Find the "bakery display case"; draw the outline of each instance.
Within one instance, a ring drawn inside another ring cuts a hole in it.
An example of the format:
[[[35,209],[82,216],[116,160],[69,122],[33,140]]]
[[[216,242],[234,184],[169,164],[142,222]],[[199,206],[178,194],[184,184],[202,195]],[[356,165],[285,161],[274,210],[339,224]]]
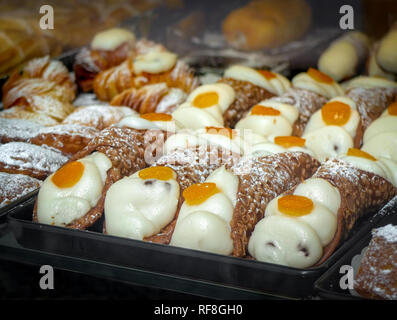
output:
[[[78,273],[124,287],[131,291],[169,294],[169,298],[254,299],[396,299],[395,267],[397,176],[397,9],[395,1],[382,0],[382,10],[370,0],[333,1],[289,0],[238,0],[217,2],[180,0],[154,1],[73,1],[1,2],[0,32],[4,45],[0,47],[1,106],[0,113],[0,258],[8,264],[28,265],[32,268],[48,265],[72,275]],[[341,286],[342,266],[354,266],[354,288]],[[389,255],[376,253],[388,249]]]

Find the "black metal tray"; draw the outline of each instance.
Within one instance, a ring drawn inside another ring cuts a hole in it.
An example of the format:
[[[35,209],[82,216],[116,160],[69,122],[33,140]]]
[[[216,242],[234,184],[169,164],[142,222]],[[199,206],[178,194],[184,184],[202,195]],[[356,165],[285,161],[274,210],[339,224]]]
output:
[[[10,209],[8,217],[9,225],[18,243],[22,246],[32,249],[129,267],[141,269],[146,271],[211,282],[224,285],[262,292],[273,295],[294,298],[311,298],[314,294],[314,282],[325,272],[349,249],[369,232],[382,216],[378,214],[372,215],[372,218],[362,219],[353,230],[351,238],[340,246],[330,258],[320,266],[307,269],[298,269],[246,259],[209,253],[193,250],[135,240],[102,234],[102,221],[98,223],[89,230],[83,231],[36,223],[32,223],[32,214],[36,195],[22,204]]]
[[[7,217],[8,212],[14,207],[22,203],[31,198],[37,194],[39,189],[34,190],[24,195],[8,204],[0,208],[0,225],[6,223]]]
[[[341,258],[326,272],[315,282],[315,290],[320,298],[338,300],[365,300],[357,294],[352,294],[349,289],[342,289],[340,285],[341,277],[345,275],[345,272],[341,272],[341,267],[345,265],[351,266],[353,258],[357,255],[361,255],[363,249],[367,247],[372,237],[369,231],[365,236],[358,240],[348,251],[345,255]],[[370,225],[372,229],[390,224],[397,225],[397,197],[384,208],[384,215],[374,223]]]

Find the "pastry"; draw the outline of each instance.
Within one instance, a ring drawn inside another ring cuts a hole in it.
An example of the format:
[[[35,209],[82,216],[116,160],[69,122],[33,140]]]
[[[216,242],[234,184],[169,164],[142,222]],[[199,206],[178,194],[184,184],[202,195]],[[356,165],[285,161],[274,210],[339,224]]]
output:
[[[366,298],[372,299],[393,300],[397,300],[397,281],[396,277],[397,273],[397,226],[390,224],[372,230],[372,237],[365,253],[362,258],[358,272],[355,278],[354,287],[357,293]]]
[[[76,124],[61,124],[54,126],[41,128],[37,133],[37,134],[30,138],[29,142],[36,145],[43,145],[60,150],[63,154],[68,155],[72,155],[81,150],[95,137],[99,134],[99,130],[92,127],[89,127]]]
[[[182,192],[192,184],[203,182],[208,175],[223,164],[228,164],[238,160],[238,155],[230,153],[225,154],[221,148],[210,148],[203,146],[198,146],[193,148],[181,149],[175,149],[159,158],[153,165],[119,181],[112,186],[107,195],[105,203],[105,233],[158,243],[168,244],[175,226],[181,204],[183,200]]]
[[[35,136],[42,127],[40,124],[31,121],[19,119],[9,119],[0,117],[0,144],[4,144],[4,143],[20,141],[21,142],[27,142],[31,137]]]
[[[43,181],[31,177],[26,175],[18,174],[12,174],[0,172],[0,208],[1,208],[17,200],[27,194],[39,188],[42,182]]]
[[[385,158],[390,159],[397,162],[397,102],[394,102],[384,111],[380,117],[371,123],[364,133],[363,143],[362,150],[367,152],[373,155],[378,158]]]
[[[376,59],[376,56],[377,50],[379,46],[379,41],[372,46],[370,53],[367,63],[366,68],[367,74],[371,77],[380,77],[388,79],[392,81],[396,81],[396,76],[395,74],[384,71],[379,65]]]
[[[106,101],[110,101],[118,94],[127,89],[134,88],[139,88],[149,84],[162,83],[166,83],[168,87],[178,88],[188,93],[198,86],[198,80],[194,75],[193,70],[183,62],[177,59],[177,55],[167,51],[149,51],[149,52],[133,57],[127,59],[119,65],[103,71],[96,76],[93,84],[95,93],[100,100]]]
[[[23,142],[11,142],[6,144],[0,145],[0,172],[12,173],[13,174],[24,174],[38,179],[43,180],[50,174],[55,171],[69,159],[58,151],[42,146],[38,146]]]
[[[33,214],[33,220],[37,222],[68,227],[76,229],[85,229],[93,225],[102,215],[106,192],[113,183],[147,166],[144,158],[145,148],[144,136],[137,131],[126,127],[112,126],[101,131],[99,135],[92,139],[86,147],[74,155],[66,165],[47,178],[40,189]]]
[[[382,38],[379,44],[379,48],[377,49],[376,58],[378,65],[386,72],[397,74],[397,55],[395,51],[395,48],[397,44],[397,22],[395,22],[388,33]]]
[[[365,215],[376,212],[396,195],[397,191],[396,187],[391,183],[391,179],[382,168],[377,159],[358,149],[350,149],[346,155],[323,162],[315,174],[310,178],[281,195],[268,204],[264,217],[256,226],[249,243],[249,252],[256,260],[284,265],[299,268],[306,268],[315,265],[319,265],[329,258],[339,245],[348,238],[357,220]]]
[[[16,106],[17,107],[12,107],[5,110],[0,111],[0,118],[11,119],[17,119],[30,121],[34,122],[43,126],[51,126],[59,124],[60,122],[48,115],[44,113],[35,112],[26,110],[25,111],[24,107]]]
[[[106,128],[121,121],[126,116],[134,115],[136,113],[128,107],[120,107],[104,105],[90,105],[88,106],[82,106],[77,108],[63,120],[62,124],[74,124],[91,127],[101,130]]]
[[[357,31],[352,31],[345,34],[334,41],[320,56],[318,62],[318,69],[322,72],[329,75],[336,81],[340,81],[353,76],[359,71],[359,67],[363,65],[368,55],[369,47],[369,39],[364,33]]]
[[[346,92],[346,96],[352,99],[356,103],[357,109],[360,115],[363,129],[365,131],[370,124],[381,115],[384,111],[392,102],[397,101],[397,83],[386,79],[375,77],[359,76],[351,80],[344,84]]]
[[[256,50],[279,47],[290,42],[301,38],[308,29],[311,24],[312,14],[310,6],[303,0],[288,0],[284,1],[270,0],[261,0],[257,1],[251,1],[245,6],[232,11],[224,20],[222,24],[222,31],[227,43],[238,49],[247,50]]]
[[[178,105],[182,104],[188,95],[181,89],[177,88],[170,88],[164,83],[156,83],[158,84],[147,85],[139,89],[135,88],[126,89],[114,97],[110,102],[111,105],[116,106],[126,106],[142,114],[145,113],[172,113]]]
[[[316,160],[307,154],[299,152],[287,152],[256,158],[246,158],[230,166],[222,167],[214,172],[201,184],[193,185],[185,190],[183,194],[185,200],[181,207],[170,244],[188,248],[241,257],[246,257],[248,242],[255,225],[263,216],[265,207],[269,201],[292,186],[311,176],[319,164]]]
[[[319,110],[314,113],[309,120],[306,126],[302,137],[306,140],[306,146],[315,153],[317,159],[322,161],[335,156],[346,153],[348,149],[353,147],[360,148],[363,134],[361,124],[360,115],[356,109],[356,105],[352,99],[345,97],[337,97],[330,100]]]

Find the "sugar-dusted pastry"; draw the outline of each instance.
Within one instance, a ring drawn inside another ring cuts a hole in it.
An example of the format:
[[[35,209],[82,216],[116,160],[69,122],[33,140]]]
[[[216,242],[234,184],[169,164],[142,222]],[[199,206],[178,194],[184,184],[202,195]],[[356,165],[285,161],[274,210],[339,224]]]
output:
[[[265,156],[276,153],[291,152],[303,152],[315,157],[313,151],[309,149],[306,145],[306,141],[304,138],[293,136],[270,136],[268,141],[264,142],[259,142],[255,143],[250,146],[249,155],[255,157]]]
[[[65,118],[74,109],[71,103],[75,97],[76,87],[66,67],[59,61],[51,60],[48,56],[31,60],[25,67],[21,73],[13,73],[3,87],[3,105],[5,109],[15,106],[22,107],[28,111],[32,111],[38,113],[42,113],[59,121]]]
[[[263,216],[267,203],[272,199],[292,186],[311,176],[319,164],[316,160],[307,154],[299,152],[289,152],[254,158],[245,158],[231,166],[222,167],[211,174],[204,183],[192,186],[186,189],[183,194],[185,200],[182,205],[170,244],[188,248],[241,257],[246,257],[248,242],[255,225]]]
[[[395,50],[397,43],[397,22],[395,22],[389,31],[381,40],[379,44],[379,48],[377,50],[376,59],[380,67],[387,72],[397,74],[397,55]]]
[[[138,55],[134,57],[130,57],[119,65],[103,71],[96,76],[93,83],[94,91],[100,100],[109,101],[122,92],[127,89],[134,88],[140,88],[149,84],[162,83],[166,83],[169,88],[178,88],[187,93],[191,92],[194,88],[198,86],[198,78],[196,78],[192,69],[186,64],[178,59],[177,55],[168,51],[151,51]]]
[[[359,76],[351,80],[344,84],[344,87],[346,91],[346,95],[356,103],[357,109],[360,115],[363,129],[365,131],[369,125],[381,115],[392,102],[397,101],[397,82],[377,77]]]
[[[6,144],[0,145],[0,172],[3,172],[15,174],[24,174],[38,179],[43,180],[50,174],[55,171],[69,159],[56,150],[43,146],[38,146],[23,142],[11,142]]]
[[[44,145],[60,150],[64,154],[68,155],[72,155],[81,150],[95,137],[101,132],[95,128],[81,125],[77,124],[61,124],[54,126],[41,128],[37,133],[37,134],[30,138],[29,142],[36,145]]]
[[[265,216],[256,226],[249,243],[249,252],[256,260],[300,268],[305,268],[315,265],[319,265],[330,257],[339,245],[348,238],[357,220],[365,215],[376,212],[397,194],[397,190],[374,157],[358,149],[350,149],[346,155],[323,162],[319,168],[313,176],[276,198],[267,206]]]
[[[345,97],[337,97],[330,100],[319,110],[314,113],[310,118],[306,126],[302,137],[306,140],[307,147],[313,151],[318,159],[322,161],[335,156],[346,153],[348,149],[353,147],[360,148],[363,134],[360,116],[356,109],[356,105],[352,99]]]
[[[397,300],[397,226],[390,224],[372,230],[372,237],[367,249],[362,258],[359,269],[355,278],[354,289],[363,297],[371,299],[392,300]]]
[[[352,31],[345,34],[334,41],[330,45],[320,56],[318,62],[318,69],[322,72],[329,75],[336,81],[340,81],[355,75],[358,71],[359,67],[363,65],[368,55],[369,47],[369,39],[364,33],[357,31]]]
[[[86,47],[82,48],[76,56],[73,67],[76,79],[76,82],[83,92],[87,92],[93,89],[92,84],[94,77],[101,71],[110,68],[119,64],[128,58],[133,53],[136,43],[135,35],[130,30],[119,28],[113,28],[97,33],[91,42],[89,48]]]
[[[0,208],[1,208],[17,200],[25,195],[38,189],[41,185],[42,181],[32,177],[26,175],[18,174],[12,174],[0,172]]]
[[[0,144],[2,144],[15,141],[26,142],[32,137],[36,135],[43,126],[35,122],[27,120],[21,119],[15,119],[1,118],[0,116]]]
[[[225,110],[223,111],[224,125],[233,128],[237,122],[241,119],[250,108],[261,101],[271,97],[280,95],[287,91],[291,86],[290,80],[280,74],[266,70],[258,70],[242,65],[233,65],[225,70],[223,77],[217,82],[227,84],[232,87],[235,92],[235,99],[231,105]]]
[[[5,110],[0,111],[0,118],[13,119],[18,119],[32,121],[43,126],[51,126],[59,124],[60,122],[48,115],[44,113],[35,112],[24,109],[24,107],[20,106],[14,106],[16,107],[12,107]]]
[[[155,112],[160,113],[172,113],[178,105],[182,104],[188,95],[181,89],[168,87],[166,83],[157,83],[138,88],[132,88],[124,90],[119,94],[113,97],[113,99],[109,103],[114,106],[126,106],[142,114]]]
[[[83,126],[87,126],[95,128],[101,130],[108,127],[121,121],[124,117],[129,116],[136,114],[134,111],[127,107],[120,107],[104,105],[90,105],[76,108],[72,113],[63,120],[62,124],[77,124]]]

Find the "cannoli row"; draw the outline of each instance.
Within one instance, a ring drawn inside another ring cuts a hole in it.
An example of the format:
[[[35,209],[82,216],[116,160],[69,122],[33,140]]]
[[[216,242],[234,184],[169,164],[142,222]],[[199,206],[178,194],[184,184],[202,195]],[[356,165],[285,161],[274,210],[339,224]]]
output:
[[[26,175],[18,174],[12,174],[0,172],[0,208],[1,208],[17,200],[23,196],[39,188],[42,182],[42,181],[32,177]]]
[[[267,203],[282,192],[311,176],[319,165],[318,161],[306,153],[296,152],[287,152],[256,158],[244,158],[235,164],[223,166],[212,173],[203,183],[193,185],[185,190],[183,194],[185,201],[181,207],[170,244],[188,248],[241,257],[246,257],[248,242],[255,225],[263,216]]]
[[[182,61],[177,59],[177,55],[167,51],[151,51],[135,57],[130,57],[119,65],[103,71],[96,76],[93,83],[94,91],[98,98],[105,101],[111,101],[117,95],[127,89],[134,88],[140,88],[149,84],[164,83],[171,88],[178,88],[188,93],[198,86],[198,78],[196,78],[192,69]]]
[[[156,161],[153,165],[115,183],[108,191],[105,202],[105,233],[115,235],[157,243],[168,244],[171,238],[183,199],[182,192],[193,184],[203,182],[208,175],[223,164],[238,160],[238,155],[227,152],[217,147],[207,147],[201,146],[195,148],[174,150]]]
[[[47,176],[55,171],[69,159],[57,150],[43,146],[38,146],[23,142],[10,142],[0,146],[0,172],[4,172],[14,174],[24,174],[43,181]]]
[[[364,65],[368,55],[369,49],[369,39],[363,32],[353,31],[343,35],[331,43],[329,47],[320,55],[318,62],[318,69],[322,72],[329,75],[336,81],[341,81],[353,76],[358,73],[360,67]]]
[[[317,159],[321,161],[346,153],[349,148],[360,148],[363,135],[362,125],[359,112],[357,111],[357,107],[354,101],[347,97],[337,97],[330,100],[310,117],[309,121],[306,126],[302,136],[306,141],[306,146],[315,153]]]
[[[92,127],[84,126],[76,124],[62,124],[54,126],[42,128],[32,137],[27,142],[37,145],[45,145],[49,147],[54,148],[62,152],[63,154],[71,156],[84,148],[92,139],[98,135],[100,131]]]
[[[110,102],[111,105],[116,106],[126,106],[139,113],[171,113],[181,104],[185,101],[187,94],[182,89],[176,88],[171,88],[166,85],[166,83],[156,83],[158,84],[147,85],[139,89],[135,88],[126,89],[114,97]]]
[[[142,131],[126,127],[112,126],[101,131],[99,135],[92,139],[84,149],[74,155],[67,164],[46,179],[40,189],[33,214],[33,221],[42,223],[78,229],[85,229],[91,226],[102,216],[105,197],[107,191],[112,184],[120,179],[146,167],[145,156],[145,138]]]
[[[291,85],[289,80],[280,74],[265,70],[258,70],[248,67],[240,65],[234,65],[225,70],[223,77],[217,83],[224,83],[232,87],[235,92],[235,98],[234,100],[223,113],[224,125],[233,128],[240,119],[248,112],[249,108],[263,100],[280,95],[287,91]]]
[[[384,111],[380,117],[371,123],[364,133],[362,150],[367,152],[378,158],[386,158],[397,162],[397,102],[394,102]]]
[[[375,77],[360,76],[351,80],[344,84],[346,92],[346,96],[352,99],[356,103],[357,109],[360,115],[363,129],[365,131],[372,122],[377,119],[392,102],[397,101],[397,83],[383,78]]]
[[[125,117],[137,114],[134,111],[127,107],[120,107],[104,105],[90,105],[88,106],[82,106],[78,107],[68,116],[61,122],[64,124],[71,124],[92,127],[97,129],[102,130],[108,127],[121,121]]]
[[[256,226],[249,243],[249,253],[257,260],[300,268],[305,268],[315,265],[319,265],[328,259],[340,244],[348,238],[358,219],[377,211],[397,194],[396,188],[390,175],[384,169],[383,163],[370,155],[358,149],[350,149],[346,155],[323,162],[315,174],[310,178],[271,201],[266,208],[265,216]]]
[[[32,137],[36,135],[43,126],[35,122],[27,120],[19,119],[9,119],[0,117],[0,144],[4,144],[10,142],[26,142]]]
[[[218,83],[202,85],[189,94],[185,103],[181,104],[172,114],[185,128],[194,129],[202,128],[207,126],[226,127],[233,128],[238,121],[247,113],[252,106],[267,98],[280,94],[288,90],[290,85],[289,80],[279,74],[273,73],[269,71],[258,70],[242,66],[233,66],[226,70],[223,78]]]

